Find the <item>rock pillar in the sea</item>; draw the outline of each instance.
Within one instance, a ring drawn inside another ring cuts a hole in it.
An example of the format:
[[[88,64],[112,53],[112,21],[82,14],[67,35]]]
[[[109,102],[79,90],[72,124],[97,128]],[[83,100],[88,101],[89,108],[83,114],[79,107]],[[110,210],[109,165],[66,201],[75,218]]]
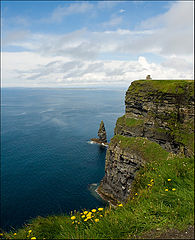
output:
[[[104,123],[105,122],[101,121],[100,126],[98,132],[98,137],[100,138],[92,138],[91,141],[92,141],[99,144],[106,146],[108,145],[107,140],[106,132],[105,128]]]
[[[100,126],[98,131],[98,135],[99,139],[102,143],[107,143],[107,139],[106,132],[105,128],[104,123],[105,122],[101,121]]]

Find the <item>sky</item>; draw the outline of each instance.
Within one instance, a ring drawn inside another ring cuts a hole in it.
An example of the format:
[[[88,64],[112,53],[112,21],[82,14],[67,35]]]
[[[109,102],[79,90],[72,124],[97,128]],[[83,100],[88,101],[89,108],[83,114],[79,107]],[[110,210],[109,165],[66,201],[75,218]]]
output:
[[[194,12],[193,1],[130,1],[1,1],[1,63],[2,67],[1,78],[2,87],[113,87],[117,88],[128,87],[133,80],[144,79],[149,73],[153,79],[193,79],[194,72],[193,67],[194,60],[193,39]]]

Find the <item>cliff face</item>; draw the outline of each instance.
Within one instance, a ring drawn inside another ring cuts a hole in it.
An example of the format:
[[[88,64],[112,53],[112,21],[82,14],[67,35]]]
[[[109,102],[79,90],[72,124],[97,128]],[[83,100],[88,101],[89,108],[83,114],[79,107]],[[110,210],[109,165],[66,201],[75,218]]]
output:
[[[164,149],[169,152],[177,153],[181,153],[187,156],[193,155],[193,138],[194,100],[193,85],[195,81],[185,80],[139,80],[132,83],[126,93],[125,104],[126,108],[125,115],[118,119],[115,128],[115,136],[111,141],[108,148],[106,158],[105,175],[98,190],[100,193],[109,198],[121,201],[126,201],[131,190],[131,184],[138,170],[144,165],[147,160],[147,151],[143,154],[146,145],[153,149],[157,146]]]
[[[146,81],[137,81],[133,82],[126,93],[125,106],[126,104],[126,114],[122,117],[118,119],[115,130],[115,134],[118,134],[131,137],[144,137],[159,144],[164,148],[170,152],[178,153],[183,150],[186,155],[192,154],[193,129],[194,109],[193,81],[184,81],[178,80],[172,81],[164,80],[160,81],[154,80]]]

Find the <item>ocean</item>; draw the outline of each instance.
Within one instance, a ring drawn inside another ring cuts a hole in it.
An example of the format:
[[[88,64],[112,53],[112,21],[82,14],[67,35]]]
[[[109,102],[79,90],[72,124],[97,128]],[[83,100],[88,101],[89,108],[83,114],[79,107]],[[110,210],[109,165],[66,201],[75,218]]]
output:
[[[18,228],[31,219],[40,216],[44,217],[49,215],[68,214],[74,210],[91,209],[97,207],[104,207],[106,203],[102,199],[98,197],[94,190],[104,175],[106,148],[98,145],[90,143],[90,139],[97,136],[100,122],[103,120],[106,128],[108,140],[114,135],[114,129],[117,118],[124,114],[124,102],[125,90],[75,89],[7,88],[1,89],[1,228],[8,231],[12,228]]]

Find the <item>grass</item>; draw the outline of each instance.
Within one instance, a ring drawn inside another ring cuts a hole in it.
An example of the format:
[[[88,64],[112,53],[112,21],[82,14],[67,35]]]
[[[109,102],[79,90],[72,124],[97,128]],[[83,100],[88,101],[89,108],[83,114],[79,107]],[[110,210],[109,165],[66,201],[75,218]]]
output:
[[[128,118],[124,115],[123,116],[117,119],[117,124],[122,125],[124,125],[128,127],[134,127],[139,125],[143,125],[144,121],[142,119]]]
[[[121,130],[126,130],[126,131],[130,130],[130,129],[134,131],[135,129],[143,131],[144,124],[144,120],[140,119],[131,118],[127,118],[126,115],[121,116],[123,117],[118,118],[116,123],[115,130],[114,129],[115,134],[120,134],[121,132]]]
[[[111,140],[111,144],[115,144],[119,145],[121,149],[131,152],[136,152],[137,155],[140,155],[145,162],[153,162],[157,155],[159,161],[163,159],[166,159],[168,155],[168,152],[161,147],[160,145],[145,138],[141,137],[127,137],[119,135],[115,135]]]
[[[87,221],[84,221],[87,217],[82,218],[83,214],[79,212],[74,212],[70,215],[52,216],[45,218],[38,217],[22,228],[18,230],[7,233],[3,232],[4,239],[30,239],[35,236],[38,239],[121,239],[134,238],[140,236],[144,233],[152,230],[157,229],[161,232],[174,228],[181,230],[185,229],[189,225],[193,225],[194,217],[194,162],[193,158],[180,157],[167,152],[157,144],[141,138],[129,138],[117,135],[112,140],[112,144],[118,143],[123,148],[127,150],[131,145],[144,156],[147,162],[143,168],[139,172],[134,182],[131,194],[127,203],[122,206],[113,207],[109,207],[100,211],[96,210]],[[70,218],[75,215],[75,220]],[[100,219],[96,223],[94,219]]]
[[[164,93],[170,93],[180,95],[190,96],[190,97],[194,96],[194,80],[137,80],[132,83],[129,88],[128,91],[133,92],[137,92],[138,94],[141,90],[142,93],[144,91],[148,93],[153,93],[153,91],[158,91]]]

